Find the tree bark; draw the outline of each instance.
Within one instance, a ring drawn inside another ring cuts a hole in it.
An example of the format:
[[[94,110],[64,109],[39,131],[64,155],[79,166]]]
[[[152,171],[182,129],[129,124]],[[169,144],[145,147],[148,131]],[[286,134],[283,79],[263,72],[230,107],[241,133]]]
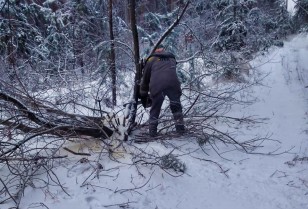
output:
[[[134,103],[132,105],[132,109],[130,117],[130,123],[132,124],[135,122],[136,116],[139,89],[138,89],[141,76],[140,70],[141,71],[140,61],[139,42],[137,27],[136,16],[136,1],[134,0],[130,0],[129,2],[131,26],[132,33],[133,37],[134,51],[134,62],[136,70],[134,81],[134,91],[133,95],[134,99]]]
[[[109,0],[109,22],[110,42],[111,40],[110,49],[110,67],[112,82],[112,102],[114,107],[115,107],[117,103],[116,92],[116,76],[115,51],[114,37],[113,26],[113,5],[112,0]]]
[[[127,140],[128,136],[135,125],[135,124],[137,109],[139,94],[139,84],[141,79],[142,73],[142,64],[140,60],[139,43],[137,26],[136,17],[136,1],[134,0],[129,0],[130,16],[131,30],[132,30],[134,49],[134,61],[136,70],[134,82],[134,88],[133,97],[131,103],[130,102],[129,123],[128,128],[126,132],[124,140]],[[168,36],[175,26],[179,23],[185,12],[190,2],[191,1],[187,1],[182,11],[175,21],[174,22],[165,32],[158,41],[153,48],[151,53],[153,53],[159,44]]]

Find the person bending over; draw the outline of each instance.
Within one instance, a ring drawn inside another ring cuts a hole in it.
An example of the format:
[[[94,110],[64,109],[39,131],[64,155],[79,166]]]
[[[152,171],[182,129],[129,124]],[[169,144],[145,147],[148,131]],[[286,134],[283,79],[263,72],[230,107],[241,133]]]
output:
[[[158,121],[161,109],[161,108],[166,95],[170,99],[170,108],[174,118],[176,131],[184,134],[185,130],[183,118],[182,107],[180,99],[182,93],[180,83],[177,76],[176,71],[176,60],[174,55],[170,52],[166,52],[163,45],[159,45],[155,51],[147,60],[144,68],[144,72],[141,80],[140,87],[140,95],[146,97],[150,91],[150,96],[152,103],[150,111],[149,126],[149,135],[154,138],[157,134]]]

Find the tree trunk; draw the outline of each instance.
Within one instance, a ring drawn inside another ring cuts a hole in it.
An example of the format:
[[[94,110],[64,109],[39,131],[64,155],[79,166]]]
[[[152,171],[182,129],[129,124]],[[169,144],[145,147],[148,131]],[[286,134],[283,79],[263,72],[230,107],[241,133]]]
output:
[[[237,17],[237,0],[233,0],[233,21],[236,21]]]
[[[116,74],[115,55],[115,50],[114,41],[113,22],[113,5],[112,0],[109,0],[109,23],[110,41],[111,41],[110,48],[110,67],[112,83],[112,101],[113,107],[115,107],[117,102],[116,93]]]
[[[140,72],[141,71],[139,63],[140,61],[139,42],[137,27],[136,18],[136,1],[134,0],[130,0],[129,2],[131,26],[132,33],[133,37],[134,51],[134,61],[136,70],[134,82],[134,94],[133,92],[134,101],[130,118],[130,123],[132,124],[135,122],[136,116],[139,88],[138,90],[141,75]]]
[[[142,73],[142,63],[140,62],[139,43],[137,27],[136,22],[136,1],[134,0],[129,0],[130,16],[131,28],[133,37],[134,49],[134,61],[136,70],[134,82],[134,88],[133,97],[130,102],[129,107],[129,123],[125,136],[124,140],[127,140],[128,136],[135,125],[135,124],[137,109],[139,94],[139,84],[141,79]],[[151,53],[153,53],[155,49],[170,33],[176,25],[178,25],[190,2],[188,0],[182,11],[178,16],[172,25],[167,29],[154,46]]]

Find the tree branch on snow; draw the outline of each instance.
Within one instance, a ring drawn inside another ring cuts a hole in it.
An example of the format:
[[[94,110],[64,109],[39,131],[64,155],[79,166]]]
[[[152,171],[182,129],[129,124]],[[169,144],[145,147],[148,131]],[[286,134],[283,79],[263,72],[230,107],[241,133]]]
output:
[[[24,131],[29,131],[40,130],[40,134],[50,134],[59,136],[60,135],[73,136],[84,135],[91,136],[96,138],[100,137],[105,138],[109,137],[113,132],[111,129],[103,125],[100,127],[93,127],[94,124],[98,124],[102,118],[89,117],[70,114],[58,110],[52,109],[38,103],[36,105],[37,112],[33,111],[29,108],[21,101],[3,92],[0,92],[0,100],[2,100],[10,103],[17,108],[16,111],[21,113],[20,117],[14,116],[18,118],[11,118],[15,120],[16,124],[15,128]],[[34,123],[34,127],[27,126],[20,124],[19,120],[24,122],[25,118]],[[2,120],[3,124],[13,125],[14,123],[9,120]],[[41,112],[54,113],[57,115],[51,115],[51,118],[48,114],[44,114]],[[62,116],[68,116],[70,119],[65,118]],[[93,123],[91,128],[90,124],[89,122]],[[43,132],[42,129],[47,129]],[[62,125],[57,125],[60,123]],[[59,123],[57,124],[53,122]]]

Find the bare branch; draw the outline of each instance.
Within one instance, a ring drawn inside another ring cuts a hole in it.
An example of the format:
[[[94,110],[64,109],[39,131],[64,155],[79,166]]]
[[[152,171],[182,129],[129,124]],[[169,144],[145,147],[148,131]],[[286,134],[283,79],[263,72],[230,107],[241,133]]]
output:
[[[150,54],[153,54],[155,50],[158,46],[170,33],[179,23],[183,16],[190,2],[190,0],[188,0],[185,5],[182,11],[178,17],[176,19],[164,33],[156,43],[153,48]]]

